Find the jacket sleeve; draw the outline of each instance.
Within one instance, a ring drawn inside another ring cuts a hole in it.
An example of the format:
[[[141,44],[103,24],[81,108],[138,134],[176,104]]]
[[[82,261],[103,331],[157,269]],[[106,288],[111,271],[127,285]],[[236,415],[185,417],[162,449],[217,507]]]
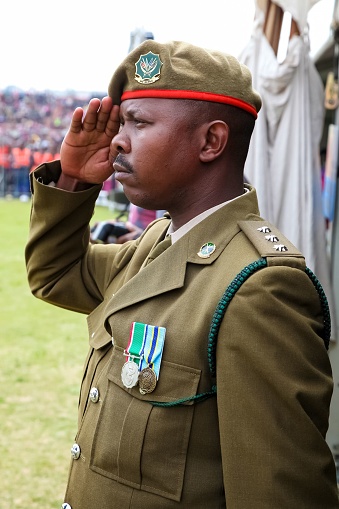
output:
[[[217,397],[225,490],[228,509],[338,509],[339,505],[333,457],[325,441],[328,424],[329,409],[333,386],[329,358],[321,335],[323,331],[323,318],[319,297],[312,283],[302,270],[288,267],[269,267],[259,271],[248,279],[240,288],[227,309],[219,333],[217,347]]]
[[[121,267],[132,255],[134,248],[130,245],[94,245],[89,242],[90,231],[89,225],[101,187],[97,185],[85,191],[71,193],[48,185],[52,180],[56,181],[60,172],[60,162],[52,162],[42,166],[31,175],[32,191],[32,203],[29,236],[25,252],[28,280],[32,292],[36,297],[61,307],[88,314],[102,301],[106,288]]]

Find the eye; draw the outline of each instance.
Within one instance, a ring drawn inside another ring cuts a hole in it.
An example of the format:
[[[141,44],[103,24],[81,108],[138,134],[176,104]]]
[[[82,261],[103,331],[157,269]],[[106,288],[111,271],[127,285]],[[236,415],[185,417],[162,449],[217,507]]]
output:
[[[137,127],[141,127],[145,125],[146,123],[145,121],[138,118],[136,118],[135,117],[134,122]]]

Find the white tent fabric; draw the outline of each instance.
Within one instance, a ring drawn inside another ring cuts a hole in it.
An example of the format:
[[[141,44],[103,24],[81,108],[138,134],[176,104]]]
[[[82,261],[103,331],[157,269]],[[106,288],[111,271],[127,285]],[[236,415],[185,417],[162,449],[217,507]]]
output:
[[[245,168],[245,174],[249,182],[257,188],[260,209],[263,216],[278,227],[305,255],[307,265],[317,276],[323,287],[329,302],[332,320],[332,330],[336,331],[336,318],[334,314],[333,292],[330,277],[330,262],[327,251],[325,222],[322,211],[321,176],[319,149],[324,119],[324,88],[319,75],[309,55],[309,44],[306,21],[306,7],[310,8],[316,1],[301,2],[290,0],[278,0],[273,2],[286,9],[292,10],[302,35],[292,37],[289,43],[286,57],[283,63],[278,63],[277,58],[263,32],[264,16],[259,0],[256,4],[256,16],[252,37],[239,59],[251,69],[255,87],[262,96],[263,106],[258,117]]]
[[[273,4],[274,3],[279,6],[285,11],[290,13],[295,20],[297,21],[300,32],[303,32],[306,27],[307,29],[307,21],[308,13],[311,7],[320,1],[318,0],[273,0]],[[259,0],[259,6],[261,3]]]

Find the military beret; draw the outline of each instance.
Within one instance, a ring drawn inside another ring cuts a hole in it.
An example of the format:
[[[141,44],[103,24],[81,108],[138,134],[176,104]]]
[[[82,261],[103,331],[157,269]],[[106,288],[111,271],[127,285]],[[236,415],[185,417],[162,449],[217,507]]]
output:
[[[185,42],[173,41],[166,43],[160,43],[153,40],[146,40],[129,53],[115,71],[109,84],[108,93],[113,99],[114,104],[120,104],[123,100],[138,98],[158,98],[193,99],[228,104],[242,109],[250,113],[256,118],[261,106],[261,99],[258,93],[252,88],[252,77],[248,68],[231,55],[215,50],[208,50]]]

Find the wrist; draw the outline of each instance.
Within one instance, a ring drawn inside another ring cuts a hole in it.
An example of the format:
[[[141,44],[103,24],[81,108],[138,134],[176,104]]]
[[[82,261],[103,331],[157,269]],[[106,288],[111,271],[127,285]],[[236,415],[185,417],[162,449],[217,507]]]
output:
[[[94,186],[95,184],[88,183],[86,182],[80,181],[72,177],[68,176],[61,172],[60,176],[55,185],[57,188],[68,191],[73,192],[81,191],[86,190]]]

